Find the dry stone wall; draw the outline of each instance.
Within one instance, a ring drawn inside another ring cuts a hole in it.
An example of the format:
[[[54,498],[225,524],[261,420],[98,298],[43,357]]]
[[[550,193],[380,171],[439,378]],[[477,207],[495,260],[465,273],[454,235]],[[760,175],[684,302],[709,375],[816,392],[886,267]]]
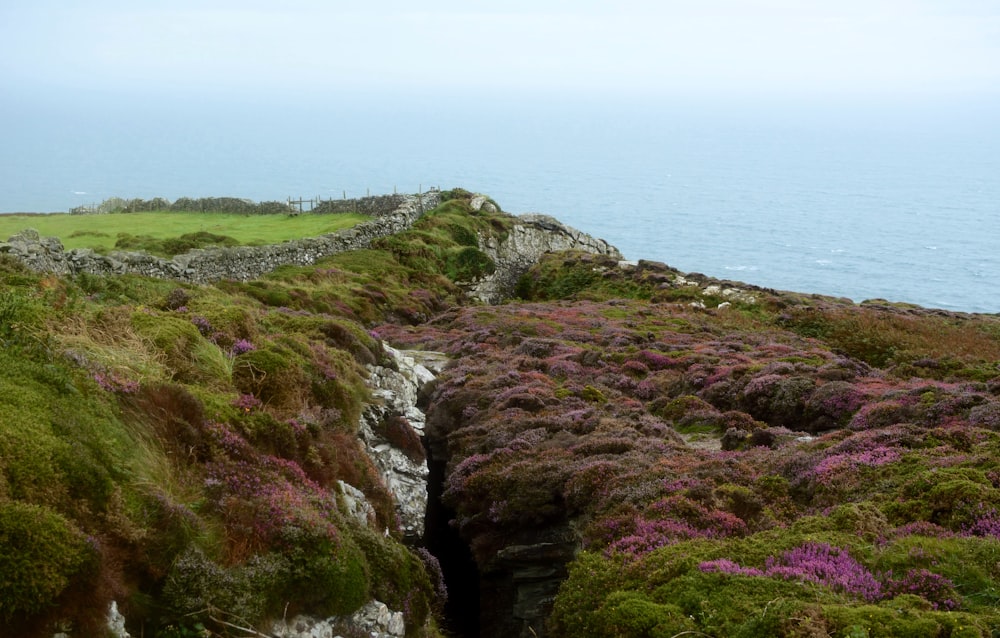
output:
[[[264,246],[199,249],[167,259],[140,252],[113,252],[106,256],[89,249],[65,250],[58,238],[42,237],[34,230],[23,231],[0,243],[0,255],[5,253],[17,258],[36,271],[70,275],[84,273],[96,275],[132,274],[197,283],[205,283],[222,280],[249,281],[284,265],[311,265],[321,258],[348,250],[366,248],[374,239],[406,230],[427,210],[434,208],[439,202],[439,193],[433,192],[420,195],[393,195],[365,198],[341,204],[353,210],[375,216],[373,220],[339,232]]]

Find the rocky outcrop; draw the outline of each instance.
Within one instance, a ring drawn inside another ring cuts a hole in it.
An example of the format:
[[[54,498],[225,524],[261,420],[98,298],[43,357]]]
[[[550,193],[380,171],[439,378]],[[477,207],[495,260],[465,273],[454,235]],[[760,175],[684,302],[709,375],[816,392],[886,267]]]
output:
[[[575,534],[566,527],[538,531],[530,544],[509,545],[497,552],[494,558],[481,573],[481,593],[490,604],[482,606],[480,634],[485,637],[545,638],[545,621],[551,613],[558,589],[567,576],[567,564],[574,558],[579,546]]]
[[[545,253],[569,250],[578,250],[621,258],[619,250],[607,242],[570,227],[549,216],[537,214],[526,214],[518,217],[507,237],[502,240],[494,237],[481,238],[479,248],[491,258],[496,267],[494,273],[479,280],[472,284],[469,291],[470,296],[485,303],[498,303],[512,296],[518,281]],[[484,200],[483,206],[490,203]]]
[[[438,205],[440,194],[434,192],[420,195],[398,195],[389,200],[379,199],[380,205],[367,207],[378,215],[375,219],[335,233],[264,246],[245,246],[226,248],[199,249],[167,259],[140,252],[115,251],[108,255],[100,255],[89,249],[65,250],[59,239],[41,236],[31,228],[15,235],[6,242],[0,242],[0,253],[15,257],[36,271],[70,275],[80,274],[109,275],[131,274],[196,283],[205,283],[222,280],[249,281],[284,265],[310,265],[322,258],[345,251],[368,247],[374,239],[396,233],[409,228],[424,212]],[[387,201],[398,204],[390,211],[385,211]]]
[[[394,367],[370,366],[370,382],[375,400],[363,413],[358,434],[369,456],[379,470],[387,488],[394,498],[401,527],[406,538],[416,541],[423,536],[428,494],[427,490],[428,468],[422,448],[426,415],[417,407],[418,392],[423,385],[435,378],[431,368],[438,370],[445,360],[442,354],[399,351],[384,344],[385,351],[391,356]],[[420,450],[406,449],[406,428],[419,439],[409,438],[410,443],[420,446]],[[395,437],[385,424],[391,419],[395,419],[396,427],[405,429]]]
[[[378,601],[372,601],[349,617],[341,619],[337,618],[319,619],[303,616],[298,616],[289,621],[283,620],[276,622],[272,627],[269,635],[275,638],[339,638],[339,631],[353,630],[374,638],[401,638],[406,635],[403,612],[390,610],[385,604]]]

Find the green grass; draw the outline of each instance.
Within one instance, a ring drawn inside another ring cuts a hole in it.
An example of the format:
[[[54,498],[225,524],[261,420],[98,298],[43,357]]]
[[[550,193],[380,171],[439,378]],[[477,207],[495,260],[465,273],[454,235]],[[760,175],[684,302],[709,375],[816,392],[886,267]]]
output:
[[[348,228],[367,220],[367,216],[351,213],[331,215],[247,215],[215,213],[161,211],[144,213],[123,213],[99,215],[41,214],[0,215],[0,240],[5,240],[12,235],[27,228],[34,228],[43,236],[57,236],[67,249],[89,248],[102,252],[113,250],[120,234],[151,237],[160,240],[169,239],[197,233],[207,233],[228,237],[243,245],[257,245],[277,243],[292,239],[316,236]]]

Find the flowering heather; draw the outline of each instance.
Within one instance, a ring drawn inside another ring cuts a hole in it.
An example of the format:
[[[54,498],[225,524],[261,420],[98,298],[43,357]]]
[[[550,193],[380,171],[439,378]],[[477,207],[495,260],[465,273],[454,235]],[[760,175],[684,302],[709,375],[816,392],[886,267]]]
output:
[[[636,519],[634,526],[634,532],[619,538],[610,544],[606,552],[608,556],[615,554],[624,556],[628,559],[632,560],[676,541],[690,539],[706,537],[710,535],[684,522],[672,520],[661,520],[649,521],[642,519]]]
[[[923,536],[935,538],[952,538],[956,536],[954,532],[934,523],[926,521],[916,521],[896,528],[890,531],[888,537],[892,539],[904,538],[910,536]]]
[[[258,398],[251,394],[242,394],[238,397],[231,404],[245,413],[249,413],[255,409],[259,409],[262,405],[262,403]]]
[[[704,572],[718,572],[743,575],[764,576],[811,582],[825,586],[839,592],[860,597],[871,603],[883,598],[882,583],[865,567],[852,558],[846,550],[823,543],[806,543],[775,557],[768,558],[763,569],[747,568],[726,559],[702,562],[698,568]]]
[[[986,537],[990,537],[1000,539],[1000,513],[995,509],[990,508],[975,519],[973,523],[965,528],[963,532],[968,535]],[[985,509],[981,504],[980,510]]]
[[[636,355],[635,360],[638,363],[642,363],[649,370],[662,370],[667,369],[677,364],[678,360],[668,355],[648,350],[642,350]]]
[[[196,315],[191,317],[190,321],[198,330],[202,335],[207,337],[212,334],[213,330],[211,322],[206,318],[200,315]]]
[[[884,597],[889,598],[905,594],[918,596],[930,602],[933,609],[952,611],[959,608],[958,596],[954,584],[950,579],[923,568],[908,570],[902,577],[897,579],[892,577],[891,573],[887,574]]]
[[[129,380],[114,372],[97,372],[93,374],[93,379],[104,391],[122,394],[135,394],[139,389],[141,384],[137,381]]]
[[[881,446],[876,448],[852,454],[836,454],[828,456],[818,463],[811,471],[811,475],[821,480],[833,474],[852,470],[861,467],[877,467],[897,461],[900,457],[899,451],[893,448]]]
[[[256,346],[248,340],[244,339],[238,339],[232,344],[231,351],[232,356],[237,356],[251,351],[256,350]]]
[[[824,543],[805,543],[799,547],[785,552],[778,558],[771,557],[766,561],[764,570],[767,575],[793,580],[803,580],[820,584],[841,592],[859,596],[871,602],[882,598],[881,584],[869,570],[852,558],[847,551]]]
[[[702,572],[709,573],[716,572],[735,575],[754,576],[764,576],[765,572],[757,568],[748,567],[744,567],[728,559],[717,559],[710,561],[704,561],[699,564],[699,568]]]

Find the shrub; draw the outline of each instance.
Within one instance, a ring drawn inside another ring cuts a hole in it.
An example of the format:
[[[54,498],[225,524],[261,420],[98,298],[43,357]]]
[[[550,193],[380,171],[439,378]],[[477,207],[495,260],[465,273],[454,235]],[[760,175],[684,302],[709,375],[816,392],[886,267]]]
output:
[[[253,395],[265,404],[278,409],[299,409],[302,405],[309,385],[303,370],[292,353],[263,348],[248,351],[236,357],[233,366],[232,379],[234,384],[242,393]]]
[[[496,267],[495,263],[484,253],[475,246],[467,246],[448,254],[445,264],[445,274],[454,281],[467,281],[474,280],[493,273]]]
[[[283,539],[287,549],[283,553],[289,561],[288,581],[281,591],[287,600],[293,601],[303,609],[317,614],[330,615],[344,615],[352,613],[371,598],[371,575],[364,553],[348,535],[339,532],[334,538],[325,533],[298,527],[289,527],[284,530]]]
[[[59,596],[95,555],[86,538],[72,522],[48,508],[20,502],[0,503],[0,575],[0,617],[8,620],[17,615],[31,615],[41,612],[54,605]]]

